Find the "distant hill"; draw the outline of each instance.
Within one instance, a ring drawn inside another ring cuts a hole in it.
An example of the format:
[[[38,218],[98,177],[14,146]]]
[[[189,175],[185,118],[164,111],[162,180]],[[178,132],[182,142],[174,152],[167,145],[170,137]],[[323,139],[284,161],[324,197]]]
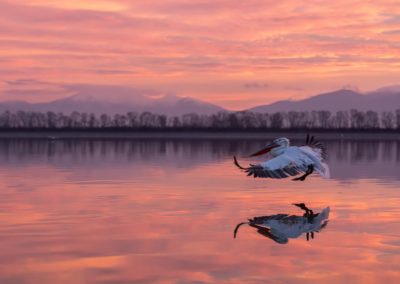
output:
[[[351,90],[344,89],[318,95],[306,99],[294,101],[279,101],[271,104],[259,106],[247,110],[257,112],[270,112],[293,111],[327,110],[332,111],[356,109],[364,111],[369,110],[379,111],[377,112],[399,109],[400,107],[400,86],[392,86],[379,89],[375,91],[364,94]]]
[[[383,87],[373,91],[372,91],[367,94],[376,95],[387,95],[400,94],[400,85],[393,85],[389,86]]]
[[[182,97],[171,94],[154,91],[115,86],[81,85],[68,85],[70,96],[60,99],[44,103],[30,103],[22,101],[12,101],[0,102],[0,111],[10,110],[14,112],[19,110],[44,112],[51,111],[68,114],[75,111],[99,114],[105,113],[112,114],[120,114],[130,112],[143,112],[147,111],[159,114],[176,115],[191,113],[204,114],[208,115],[227,110],[217,105],[187,97]],[[373,110],[377,112],[400,109],[400,85],[384,87],[365,94],[351,90],[343,89],[310,97],[302,100],[291,100],[281,101],[248,109],[248,111],[257,112],[307,111],[318,110],[328,110],[334,112],[341,110],[357,109],[362,111]]]
[[[30,103],[19,101],[0,102],[0,111],[16,111],[20,110],[45,112],[50,111],[68,113],[75,111],[99,114],[106,113],[111,114],[133,112],[142,112],[147,111],[159,114],[176,115],[181,115],[187,113],[210,114],[225,111],[223,108],[213,104],[185,97],[181,97],[171,94],[167,94],[155,91],[141,90],[130,88],[111,86],[74,85],[70,87],[74,95],[64,98],[44,103]]]

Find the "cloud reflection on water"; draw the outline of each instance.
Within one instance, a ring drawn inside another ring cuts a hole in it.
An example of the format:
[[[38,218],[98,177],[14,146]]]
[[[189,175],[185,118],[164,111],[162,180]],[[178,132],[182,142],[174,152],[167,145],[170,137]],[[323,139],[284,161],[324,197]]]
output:
[[[265,283],[266,279],[273,283],[345,283],[397,283],[400,276],[399,209],[400,193],[397,187],[387,186],[400,178],[389,170],[389,178],[385,167],[398,166],[399,143],[395,142],[327,142],[334,180],[324,180],[316,177],[303,183],[249,179],[238,174],[231,161],[232,153],[246,154],[262,145],[264,141],[213,141],[107,140],[103,141],[71,140],[50,141],[44,140],[0,140],[0,283],[122,283],[145,282],[168,283],[180,282],[221,283]],[[311,242],[293,238],[286,247],[266,240],[264,236],[242,231],[239,239],[232,239],[232,227],[248,216],[273,215],[280,211],[298,215],[299,211],[289,204],[294,200],[306,200],[309,208],[324,208],[328,203],[331,208],[329,228]],[[354,169],[354,179],[345,184],[339,174],[342,167]]]

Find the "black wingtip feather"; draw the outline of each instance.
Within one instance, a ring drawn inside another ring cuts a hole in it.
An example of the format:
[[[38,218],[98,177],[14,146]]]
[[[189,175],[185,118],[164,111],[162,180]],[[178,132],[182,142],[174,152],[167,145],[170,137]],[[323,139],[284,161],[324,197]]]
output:
[[[238,162],[236,156],[232,157],[234,158],[234,163],[238,168],[242,170],[246,170],[246,168],[242,167]]]
[[[236,238],[239,227],[245,224],[248,224],[248,222],[241,222],[243,223],[239,223],[236,227],[234,231],[234,238]]]
[[[322,158],[325,160],[327,157],[326,149],[324,145],[319,141],[315,139],[313,135],[307,134],[306,141],[306,145],[310,146],[311,147],[320,149],[321,151]]]

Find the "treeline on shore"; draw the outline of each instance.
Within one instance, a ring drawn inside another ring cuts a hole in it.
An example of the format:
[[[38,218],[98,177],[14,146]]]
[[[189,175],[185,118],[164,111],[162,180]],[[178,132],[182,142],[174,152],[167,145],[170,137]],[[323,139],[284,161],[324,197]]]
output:
[[[308,111],[300,112],[296,111],[269,113],[237,112],[224,112],[208,115],[201,115],[194,113],[185,114],[180,116],[169,116],[146,112],[139,113],[133,112],[112,115],[74,112],[70,114],[51,112],[32,112],[22,111],[14,112],[6,111],[0,114],[0,129],[6,130],[31,129],[70,129],[74,130],[87,129],[152,130],[192,130],[264,130],[268,129],[275,130],[294,130],[307,129],[330,130],[400,130],[400,109],[393,111],[387,111],[379,113],[375,111],[359,111],[354,109],[350,111],[340,111],[333,113],[329,111]]]

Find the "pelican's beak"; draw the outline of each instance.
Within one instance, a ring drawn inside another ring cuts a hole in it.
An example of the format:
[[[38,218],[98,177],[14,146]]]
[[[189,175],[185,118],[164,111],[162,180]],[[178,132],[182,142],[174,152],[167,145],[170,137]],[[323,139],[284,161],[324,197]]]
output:
[[[269,152],[274,148],[279,147],[279,145],[275,143],[272,143],[270,144],[265,148],[249,156],[252,157],[257,156],[265,154]]]

